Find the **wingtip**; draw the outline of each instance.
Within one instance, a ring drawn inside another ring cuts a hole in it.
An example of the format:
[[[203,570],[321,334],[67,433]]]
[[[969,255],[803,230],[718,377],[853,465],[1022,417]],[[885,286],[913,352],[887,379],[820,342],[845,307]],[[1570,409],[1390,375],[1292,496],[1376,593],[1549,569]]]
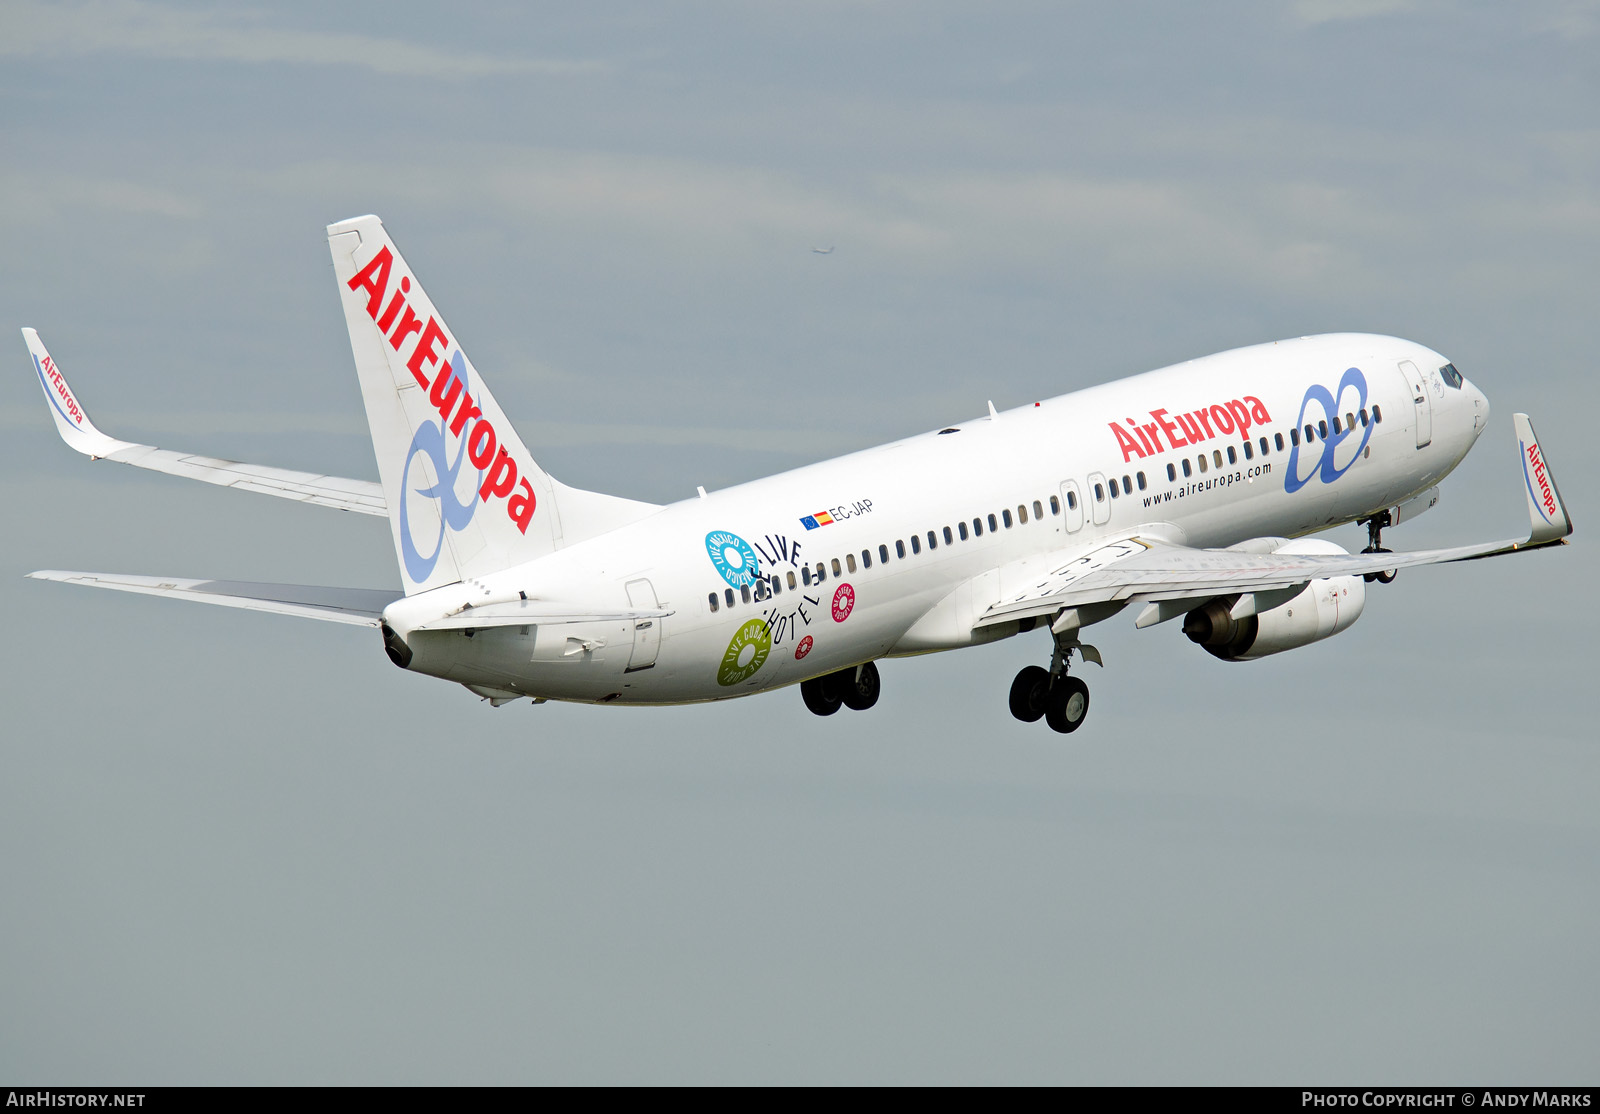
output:
[[[1572,535],[1574,528],[1551,468],[1540,445],[1529,416],[1524,413],[1514,413],[1513,420],[1518,441],[1519,459],[1525,482],[1530,521],[1529,545],[1546,544]]]

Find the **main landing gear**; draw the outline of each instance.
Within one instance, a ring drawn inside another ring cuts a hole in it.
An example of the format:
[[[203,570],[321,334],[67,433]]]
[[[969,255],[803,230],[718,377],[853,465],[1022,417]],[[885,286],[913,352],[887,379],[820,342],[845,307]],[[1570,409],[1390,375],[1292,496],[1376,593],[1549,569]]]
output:
[[[1368,527],[1369,545],[1360,552],[1367,554],[1392,552],[1382,546],[1381,533],[1383,528],[1392,524],[1390,513],[1387,509],[1361,522]],[[1379,572],[1363,574],[1363,580],[1369,582],[1391,583],[1397,575],[1397,570],[1387,570]]]
[[[816,715],[823,716],[833,715],[842,705],[858,712],[873,707],[880,696],[881,684],[878,669],[873,661],[861,665],[801,682],[801,694],[807,708]]]
[[[1075,649],[1085,661],[1102,664],[1098,650],[1077,642],[1075,626],[1063,634],[1057,634],[1050,669],[1030,665],[1019,672],[1010,688],[1009,705],[1014,717],[1024,722],[1035,722],[1043,717],[1052,729],[1061,733],[1074,732],[1086,718],[1089,705],[1089,687],[1080,679],[1068,675],[1070,657]]]

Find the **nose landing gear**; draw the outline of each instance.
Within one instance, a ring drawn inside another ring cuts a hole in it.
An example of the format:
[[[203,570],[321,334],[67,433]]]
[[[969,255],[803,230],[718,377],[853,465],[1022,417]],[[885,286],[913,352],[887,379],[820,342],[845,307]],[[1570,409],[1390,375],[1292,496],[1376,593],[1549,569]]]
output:
[[[1392,552],[1382,546],[1381,533],[1383,528],[1392,524],[1390,513],[1387,509],[1361,522],[1368,527],[1369,545],[1360,552],[1367,554]],[[1370,583],[1375,581],[1386,584],[1394,581],[1398,570],[1387,570],[1379,572],[1363,574],[1364,581]]]
[[[1067,675],[1071,656],[1075,649],[1085,661],[1103,665],[1097,649],[1077,641],[1077,627],[1057,634],[1050,670],[1030,665],[1019,672],[1012,684],[1009,696],[1009,706],[1014,717],[1024,722],[1035,722],[1042,717],[1052,729],[1061,733],[1071,733],[1080,726],[1086,717],[1089,705],[1089,688],[1081,679]]]

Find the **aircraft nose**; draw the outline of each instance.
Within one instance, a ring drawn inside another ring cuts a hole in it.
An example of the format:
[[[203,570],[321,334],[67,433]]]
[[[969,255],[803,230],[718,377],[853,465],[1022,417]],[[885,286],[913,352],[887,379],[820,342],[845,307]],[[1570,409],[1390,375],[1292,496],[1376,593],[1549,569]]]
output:
[[[1474,385],[1469,382],[1465,384],[1466,392],[1471,402],[1474,420],[1473,432],[1475,437],[1487,426],[1490,410],[1490,405],[1486,395]]]

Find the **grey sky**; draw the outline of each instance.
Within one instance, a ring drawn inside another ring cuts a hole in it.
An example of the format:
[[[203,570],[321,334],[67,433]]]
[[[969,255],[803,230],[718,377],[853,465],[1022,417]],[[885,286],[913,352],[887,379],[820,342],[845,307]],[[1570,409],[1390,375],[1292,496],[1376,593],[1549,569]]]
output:
[[[14,339],[0,392],[5,467],[0,784],[0,1079],[61,1082],[1004,1081],[1119,1082],[1594,1082],[1600,1015],[1600,765],[1592,714],[1597,286],[1600,228],[1600,3],[1337,0],[1224,5],[819,3],[481,7],[444,16],[415,6],[40,4],[0,4],[0,321]],[[1525,524],[1508,415],[1532,413],[1580,532],[1564,552],[1402,574],[1339,639],[1248,666],[1213,662],[1169,627],[1101,626],[1091,721],[1070,741],[1010,720],[1004,690],[1043,639],[883,665],[885,696],[873,713],[815,720],[792,691],[714,707],[654,710],[481,705],[459,688],[394,670],[369,632],[23,581],[41,567],[381,586],[398,581],[384,524],[83,461],[56,441],[15,327],[36,326],[95,418],[112,435],[273,464],[375,476],[322,228],[362,212],[379,212],[542,464],[566,482],[664,502],[980,413],[1236,345],[1344,328],[1396,333],[1444,351],[1491,396],[1495,420],[1432,514],[1389,538],[1404,547],[1512,534]]]

